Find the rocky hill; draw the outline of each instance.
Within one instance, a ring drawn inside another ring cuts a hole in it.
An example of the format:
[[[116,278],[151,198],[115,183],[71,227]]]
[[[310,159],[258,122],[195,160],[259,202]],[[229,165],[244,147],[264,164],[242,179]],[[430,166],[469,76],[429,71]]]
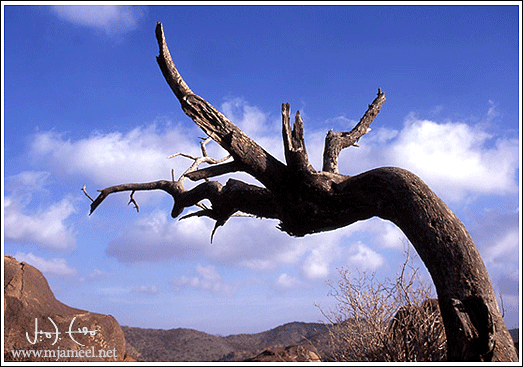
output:
[[[132,327],[122,326],[128,348],[127,353],[140,361],[240,361],[252,358],[269,348],[281,346],[309,345],[314,346],[320,356],[326,351],[327,341],[327,326],[319,323],[292,322],[261,333],[232,335],[228,336],[216,336],[190,329],[177,328],[168,330],[158,329],[144,329]]]
[[[45,278],[40,271],[28,264],[19,262],[12,256],[4,255],[4,360],[9,361],[57,361],[56,356],[14,355],[12,350],[21,350],[36,351],[44,349],[57,352],[67,350],[77,351],[92,350],[98,353],[96,357],[60,356],[60,361],[94,361],[98,362],[117,361],[202,361],[329,361],[328,328],[326,324],[316,323],[292,322],[261,333],[224,336],[217,336],[194,330],[181,328],[166,330],[120,326],[112,316],[99,314],[73,308],[62,303],[55,298]],[[49,330],[45,337],[34,335],[34,342],[26,337],[25,332],[32,322],[36,330],[35,320],[40,320],[45,330]],[[70,328],[73,322],[85,328],[86,332],[74,331],[75,337],[50,338],[47,334],[60,335]],[[519,329],[511,329],[510,332],[517,347],[519,344]],[[114,354],[101,356],[99,351],[115,350]]]
[[[39,270],[24,262],[20,263],[12,256],[4,255],[4,361],[54,362],[79,361],[101,362],[131,360],[125,356],[125,341],[123,332],[114,317],[82,310],[67,306],[56,299],[45,278]]]
[[[309,360],[314,360],[315,353],[321,361],[329,361],[328,330],[326,324],[316,323],[292,322],[261,333],[224,336],[217,336],[190,329],[177,328],[168,330],[158,329],[145,329],[134,327],[122,326],[126,341],[126,353],[139,361],[218,361],[222,362],[243,361],[284,361],[299,360],[300,356]],[[512,329],[510,331],[517,347],[519,339],[519,329]]]

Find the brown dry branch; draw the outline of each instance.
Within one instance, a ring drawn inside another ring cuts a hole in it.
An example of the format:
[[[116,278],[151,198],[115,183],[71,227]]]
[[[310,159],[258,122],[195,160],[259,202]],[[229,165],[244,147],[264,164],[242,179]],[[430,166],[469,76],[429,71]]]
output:
[[[517,357],[511,338],[502,319],[487,270],[468,232],[462,223],[437,195],[418,177],[404,169],[393,167],[382,167],[353,176],[338,174],[337,162],[340,150],[355,144],[365,133],[385,102],[385,94],[380,90],[355,128],[345,133],[328,132],[325,143],[323,171],[316,171],[310,163],[305,148],[302,119],[297,112],[291,129],[289,104],[282,105],[282,130],[286,163],[277,160],[205,100],[193,93],[175,67],[166,43],[162,25],[157,23],[156,34],[159,50],[157,61],[166,81],[178,100],[183,111],[212,139],[231,155],[231,161],[184,173],[179,180],[125,184],[104,188],[91,204],[91,213],[111,194],[124,191],[163,190],[173,197],[174,204],[170,214],[176,219],[186,208],[197,205],[206,198],[212,207],[203,209],[192,215],[209,217],[215,221],[213,233],[238,211],[255,216],[279,220],[279,229],[293,236],[299,236],[336,229],[376,216],[394,223],[403,231],[427,267],[434,282],[449,342],[448,359],[466,361],[516,361]],[[264,186],[251,185],[231,178],[223,186],[220,182],[206,180],[188,191],[183,188],[184,177],[196,181],[238,171],[249,173]]]

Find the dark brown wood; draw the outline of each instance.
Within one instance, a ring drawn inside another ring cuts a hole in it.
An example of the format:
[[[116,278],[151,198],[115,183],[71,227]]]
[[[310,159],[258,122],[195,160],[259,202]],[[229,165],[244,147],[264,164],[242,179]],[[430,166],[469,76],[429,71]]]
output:
[[[376,116],[385,100],[385,94],[378,89],[378,94],[358,124],[349,133],[328,133],[325,144],[323,171],[315,171],[308,161],[303,134],[303,122],[298,112],[292,130],[290,122],[290,105],[282,105],[282,127],[286,164],[274,158],[207,102],[192,92],[176,69],[167,48],[161,23],[157,23],[156,33],[160,50],[157,60],[167,82],[178,99],[185,113],[214,140],[230,153],[234,161],[199,170],[196,163],[177,181],[159,181],[150,183],[118,185],[104,189],[91,205],[91,214],[107,196],[116,192],[160,189],[170,194],[175,201],[171,214],[174,218],[180,215],[184,208],[195,205],[207,198],[213,205],[189,216],[206,216],[217,221],[213,233],[238,211],[264,218],[279,219],[279,229],[294,237],[336,229],[376,216],[393,222],[403,231],[425,264],[434,282],[448,341],[448,361],[517,361],[517,354],[500,312],[487,270],[465,226],[435,193],[418,177],[403,169],[392,167],[379,168],[350,177],[338,173],[338,157],[341,150],[356,143],[363,135],[370,131],[369,126]],[[248,172],[265,186],[261,187],[230,179],[223,185],[207,178],[236,171]],[[187,192],[183,187],[184,177],[196,180],[207,180]]]

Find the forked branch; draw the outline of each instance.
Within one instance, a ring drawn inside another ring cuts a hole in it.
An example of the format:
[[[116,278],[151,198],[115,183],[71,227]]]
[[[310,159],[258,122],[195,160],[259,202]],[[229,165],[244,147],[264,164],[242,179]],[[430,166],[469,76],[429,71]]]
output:
[[[138,211],[139,207],[133,196],[136,191],[151,190],[163,190],[170,194],[175,201],[171,214],[175,218],[188,206],[197,205],[203,209],[195,215],[209,217],[217,221],[217,226],[224,224],[229,217],[240,211],[257,216],[281,219],[281,228],[294,236],[326,230],[323,210],[315,204],[297,207],[292,215],[288,215],[297,203],[304,202],[304,198],[316,190],[330,190],[333,186],[340,192],[346,189],[344,182],[347,176],[338,175],[337,158],[341,149],[354,144],[364,134],[369,131],[368,127],[376,116],[385,100],[384,94],[379,90],[378,95],[356,127],[348,133],[327,133],[324,160],[329,162],[323,172],[316,172],[308,160],[303,131],[303,121],[298,110],[292,128],[290,121],[290,106],[287,102],[282,105],[282,128],[286,165],[274,158],[204,99],[194,94],[182,77],[175,66],[166,43],[162,25],[158,22],[156,28],[156,36],[159,48],[158,64],[168,84],[180,103],[183,110],[209,137],[201,141],[202,157],[195,157],[179,152],[168,157],[182,156],[194,160],[193,164],[175,181],[174,172],[172,181],[160,181],[117,185],[103,189],[95,200],[91,204],[91,214],[109,194],[131,190],[130,201]],[[229,180],[225,186],[217,182],[207,182],[187,191],[183,187],[185,177],[195,181],[238,171],[249,173],[263,184],[265,188],[245,184],[235,180]],[[208,156],[205,145],[213,139],[231,154],[230,156],[217,160]],[[318,225],[311,221],[308,228],[304,231],[303,224],[299,222],[299,211],[304,211],[303,216],[311,210],[319,219]],[[208,199],[213,203],[212,208],[203,207],[199,200]],[[333,228],[341,225],[333,223],[346,223],[346,218],[340,217],[332,223]],[[242,195],[246,195],[254,201],[248,205]],[[198,169],[202,163],[208,163],[209,167]],[[306,185],[300,189],[294,185]],[[299,177],[302,182],[293,182]],[[225,162],[231,157],[232,161]]]
[[[338,158],[341,150],[350,146],[358,146],[357,143],[362,136],[370,131],[370,125],[377,115],[386,99],[384,94],[379,87],[378,90],[378,94],[364,115],[353,129],[349,132],[334,132],[330,130],[325,138],[325,142],[323,160],[323,166],[322,170],[327,172],[338,173]]]
[[[268,188],[277,188],[285,178],[285,165],[268,153],[204,99],[194,94],[180,75],[173,62],[165,40],[162,24],[158,22],[156,28],[156,36],[159,47],[159,55],[156,60],[168,84],[178,99],[184,112],[210,137],[228,151],[235,161],[237,166],[257,179]]]

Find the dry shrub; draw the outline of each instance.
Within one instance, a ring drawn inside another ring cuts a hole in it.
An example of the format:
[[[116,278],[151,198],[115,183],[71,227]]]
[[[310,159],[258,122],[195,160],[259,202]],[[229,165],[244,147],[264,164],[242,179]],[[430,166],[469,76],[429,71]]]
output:
[[[330,355],[323,357],[333,361],[444,361],[446,354],[446,338],[437,300],[431,299],[433,293],[432,286],[421,281],[417,268],[413,267],[408,251],[405,251],[406,259],[399,271],[395,280],[386,279],[384,283],[377,280],[374,273],[359,272],[357,277],[352,279],[350,271],[344,268],[339,270],[341,278],[336,284],[327,282],[332,290],[328,293],[336,299],[335,309],[327,312],[320,309],[329,322]]]

